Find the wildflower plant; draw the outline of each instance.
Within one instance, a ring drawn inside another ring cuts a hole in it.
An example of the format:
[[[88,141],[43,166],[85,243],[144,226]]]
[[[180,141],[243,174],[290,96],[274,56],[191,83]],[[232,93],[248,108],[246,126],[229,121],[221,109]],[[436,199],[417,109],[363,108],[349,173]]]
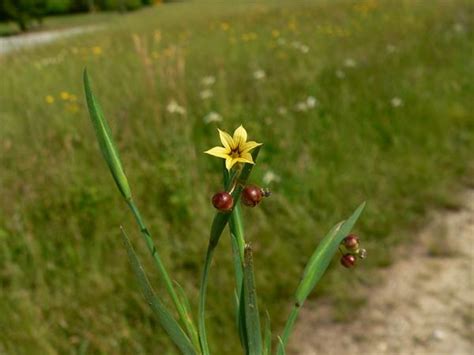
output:
[[[210,155],[224,159],[223,169],[223,191],[216,193],[212,199],[212,203],[217,210],[211,225],[209,239],[200,284],[197,323],[193,316],[189,301],[182,287],[171,277],[161,259],[159,252],[136,204],[111,133],[99,104],[92,91],[88,74],[84,71],[84,83],[86,100],[90,116],[103,157],[121,194],[132,213],[156,267],[159,275],[164,282],[167,295],[171,300],[175,310],[170,309],[165,305],[163,295],[158,295],[153,288],[125,230],[121,227],[122,237],[133,269],[145,298],[161,325],[178,349],[185,355],[211,355],[206,329],[206,297],[212,260],[224,229],[228,226],[232,245],[233,263],[235,274],[235,300],[236,326],[244,354],[257,355],[284,354],[297,317],[302,306],[325,272],[336,253],[341,252],[341,264],[346,267],[354,267],[357,257],[364,258],[367,252],[359,247],[359,238],[350,232],[363,211],[365,203],[361,204],[348,219],[335,225],[321,241],[311,256],[304,270],[295,294],[287,321],[281,333],[273,335],[270,325],[270,318],[268,313],[262,330],[253,265],[253,250],[251,244],[245,240],[241,212],[240,199],[245,206],[254,207],[271,194],[269,190],[247,183],[256,163],[262,144],[248,140],[246,131],[243,126],[238,127],[232,136],[222,130],[218,131],[222,145],[204,152]]]

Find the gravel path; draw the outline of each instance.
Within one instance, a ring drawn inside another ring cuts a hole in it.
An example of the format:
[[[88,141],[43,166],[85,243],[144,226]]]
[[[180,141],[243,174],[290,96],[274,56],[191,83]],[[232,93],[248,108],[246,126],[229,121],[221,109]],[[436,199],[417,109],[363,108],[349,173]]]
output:
[[[83,26],[60,30],[45,31],[33,33],[28,33],[4,38],[0,38],[0,54],[5,54],[19,49],[36,46],[54,41],[61,38],[73,36],[84,33],[91,32],[98,30],[101,26]]]
[[[396,354],[401,355],[439,355],[443,354],[462,355],[474,354],[474,190],[466,191],[464,208],[455,212],[436,212],[431,223],[423,230],[417,244],[405,249],[398,261],[390,267],[380,272],[385,284],[376,289],[371,289],[368,303],[356,318],[345,324],[330,322],[330,306],[322,304],[309,304],[299,320],[291,348],[290,354],[307,355],[323,354],[370,355]]]

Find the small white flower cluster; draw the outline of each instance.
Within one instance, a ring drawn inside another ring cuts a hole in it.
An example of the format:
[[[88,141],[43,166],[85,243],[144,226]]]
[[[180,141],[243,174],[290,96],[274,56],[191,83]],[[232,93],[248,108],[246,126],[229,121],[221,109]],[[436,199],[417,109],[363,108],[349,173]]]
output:
[[[205,100],[210,98],[214,96],[213,91],[209,89],[205,89],[201,91],[200,94],[201,99]]]
[[[201,79],[201,84],[206,87],[212,86],[216,81],[215,77],[211,75],[207,76],[206,76]]]
[[[396,52],[397,51],[397,47],[396,46],[392,44],[388,44],[386,47],[386,49],[387,53],[392,54]]]
[[[357,64],[355,60],[351,58],[348,58],[344,60],[344,66],[348,68],[353,68],[357,66]]]
[[[290,43],[293,48],[300,51],[301,53],[306,54],[308,53],[310,49],[309,46],[298,41],[294,41]],[[280,37],[277,41],[276,43],[280,46],[286,46],[287,44],[287,42],[284,38]]]
[[[268,170],[264,175],[262,179],[262,182],[266,185],[268,185],[272,183],[278,183],[281,181],[281,177],[279,176],[271,170]]]
[[[266,78],[266,74],[264,70],[260,69],[253,71],[253,76],[255,80],[264,80]]]
[[[203,120],[205,124],[209,124],[215,122],[220,122],[222,121],[222,117],[219,113],[212,111],[205,116],[204,116]]]
[[[176,114],[185,115],[186,113],[186,109],[178,104],[175,100],[171,100],[168,104],[166,108],[168,112],[173,114],[176,113]]]
[[[282,115],[283,116],[287,114],[288,112],[287,108],[283,106],[280,106],[277,110],[278,114]]]
[[[390,102],[392,106],[392,107],[397,108],[403,106],[403,100],[398,97],[393,97]]]
[[[300,51],[302,52],[300,53],[307,54],[309,52],[309,48],[308,46],[297,41],[293,41],[295,42],[292,42],[292,47]]]
[[[299,112],[305,112],[315,107],[319,103],[317,99],[316,98],[312,96],[308,96],[306,99],[306,100],[299,102],[295,105],[295,110]]]
[[[37,69],[42,69],[45,67],[59,64],[63,62],[67,54],[65,50],[61,50],[57,56],[53,57],[47,57],[43,58],[36,62],[34,64]]]
[[[201,79],[201,85],[205,87],[204,88],[199,94],[201,99],[204,100],[208,99],[214,96],[213,92],[210,88],[216,81],[215,77],[210,75],[206,76]]]

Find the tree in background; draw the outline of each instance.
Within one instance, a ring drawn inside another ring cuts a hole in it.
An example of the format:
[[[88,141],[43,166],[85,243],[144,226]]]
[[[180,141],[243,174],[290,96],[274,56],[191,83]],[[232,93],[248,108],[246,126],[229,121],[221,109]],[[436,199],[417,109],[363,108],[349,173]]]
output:
[[[0,19],[3,19],[16,22],[22,32],[27,31],[33,21],[41,22],[44,15],[46,14],[47,4],[47,0],[2,0],[0,4]]]
[[[153,4],[153,0],[0,0],[0,21],[11,21],[16,23],[22,32],[27,31],[31,26],[34,21],[41,23],[43,17],[47,15],[53,15],[84,12],[107,11],[118,11],[123,12],[135,10],[143,6],[149,5]]]

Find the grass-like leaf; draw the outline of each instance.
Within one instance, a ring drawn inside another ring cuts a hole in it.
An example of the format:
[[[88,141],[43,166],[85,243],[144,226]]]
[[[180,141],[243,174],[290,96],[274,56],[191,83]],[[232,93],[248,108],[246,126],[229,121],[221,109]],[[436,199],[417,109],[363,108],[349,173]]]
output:
[[[285,325],[281,338],[277,353],[279,355],[284,355],[285,347],[291,334],[292,330],[300,309],[307,297],[315,287],[329,265],[344,237],[348,235],[357,221],[365,207],[365,202],[360,205],[346,221],[341,222],[333,227],[323,239],[315,250],[306,266],[300,283],[296,291],[295,298],[295,302]]]
[[[266,315],[265,320],[264,339],[263,354],[266,355],[271,355],[271,340],[272,342],[271,324],[270,317],[268,311],[264,314]]]
[[[83,75],[85,93],[88,109],[102,154],[110,170],[114,180],[123,197],[127,200],[131,199],[131,192],[119,155],[118,151],[115,146],[108,123],[105,119],[101,108],[91,89],[90,80],[85,68]]]
[[[254,277],[253,266],[252,248],[248,243],[245,247],[244,268],[244,286],[245,308],[245,318],[247,334],[248,355],[262,355],[262,343],[260,323],[260,319],[258,311],[258,306],[256,290]]]
[[[144,296],[147,302],[157,317],[160,323],[172,340],[184,355],[195,355],[196,353],[192,346],[191,342],[170,312],[158,298],[151,285],[128,237],[123,228],[121,228],[123,240],[126,247],[132,268],[138,280]]]
[[[339,246],[344,238],[349,234],[365,207],[365,201],[357,208],[347,221],[333,227],[329,233],[324,237],[311,257],[306,267],[301,281],[296,292],[296,303],[297,301],[301,306],[305,300],[314,288],[321,277],[325,272],[335,254],[338,250]]]

